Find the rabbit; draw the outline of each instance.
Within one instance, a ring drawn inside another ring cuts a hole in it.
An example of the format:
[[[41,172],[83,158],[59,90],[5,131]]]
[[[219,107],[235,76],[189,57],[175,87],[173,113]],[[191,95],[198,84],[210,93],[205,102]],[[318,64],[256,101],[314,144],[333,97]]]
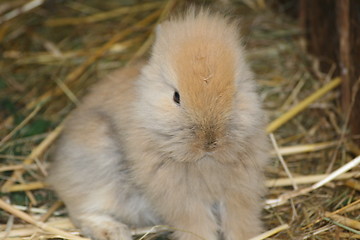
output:
[[[263,228],[260,218],[262,207],[262,196],[265,192],[263,171],[267,161],[267,141],[264,129],[266,118],[259,99],[253,75],[245,60],[245,54],[239,35],[238,24],[227,17],[203,8],[189,10],[160,24],[156,31],[156,38],[149,59],[116,71],[95,85],[76,110],[69,115],[52,155],[53,160],[49,172],[48,182],[67,206],[70,218],[83,234],[97,240],[131,240],[130,229],[161,224],[169,226],[173,231],[171,237],[177,240],[219,239],[232,240],[248,239],[260,233]]]

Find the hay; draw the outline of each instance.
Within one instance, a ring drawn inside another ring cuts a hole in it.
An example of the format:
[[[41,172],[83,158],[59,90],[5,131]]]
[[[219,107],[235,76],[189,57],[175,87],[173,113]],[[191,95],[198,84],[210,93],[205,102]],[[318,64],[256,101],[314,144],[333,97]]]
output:
[[[174,7],[182,8],[186,1],[135,1],[97,0],[79,1],[3,0],[0,4],[0,40],[2,52],[0,67],[0,183],[1,190],[0,209],[0,238],[15,239],[60,238],[83,239],[67,217],[65,208],[43,182],[46,171],[46,156],[48,150],[61,131],[63,118],[75,107],[90,85],[109,72],[146,55],[154,37],[152,33],[156,23],[167,17]],[[338,86],[342,81],[332,72],[322,74],[317,60],[303,50],[303,39],[295,21],[273,11],[266,6],[266,1],[204,1],[220,8],[231,8],[233,16],[241,16],[245,43],[248,50],[247,58],[256,74],[260,87],[259,92],[270,119],[267,131],[273,134],[272,141],[276,147],[269,153],[273,162],[266,168],[268,192],[263,217],[266,228],[271,230],[253,239],[359,239],[360,205],[360,187],[359,148],[347,136],[348,115],[341,113]],[[156,226],[145,229],[133,229],[133,234],[143,239],[152,239],[170,229],[164,226]]]

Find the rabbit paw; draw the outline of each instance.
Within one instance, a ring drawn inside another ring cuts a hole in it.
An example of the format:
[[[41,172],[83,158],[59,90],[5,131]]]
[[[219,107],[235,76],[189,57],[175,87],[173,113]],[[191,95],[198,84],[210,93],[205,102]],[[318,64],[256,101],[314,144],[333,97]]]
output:
[[[84,235],[88,236],[95,240],[132,240],[131,234],[129,229],[126,225],[122,223],[117,221],[110,216],[92,215],[86,217],[82,217],[80,221],[81,228]]]

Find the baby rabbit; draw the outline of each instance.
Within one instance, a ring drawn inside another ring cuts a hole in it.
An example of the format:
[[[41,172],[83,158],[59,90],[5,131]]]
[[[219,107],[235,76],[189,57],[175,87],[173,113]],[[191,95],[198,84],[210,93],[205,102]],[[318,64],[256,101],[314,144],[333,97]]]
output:
[[[264,131],[264,115],[257,96],[253,77],[244,59],[244,51],[239,42],[238,26],[227,18],[204,9],[198,10],[191,9],[181,17],[174,18],[161,24],[158,29],[151,57],[146,64],[140,64],[117,71],[95,86],[79,107],[68,118],[63,132],[57,143],[53,156],[54,161],[50,169],[48,181],[67,205],[71,219],[82,230],[83,234],[97,240],[131,240],[129,228],[166,224],[174,228],[173,238],[179,240],[215,239],[238,240],[248,239],[263,230],[259,217],[262,208],[261,199],[264,190],[262,173],[266,160],[267,143]]]

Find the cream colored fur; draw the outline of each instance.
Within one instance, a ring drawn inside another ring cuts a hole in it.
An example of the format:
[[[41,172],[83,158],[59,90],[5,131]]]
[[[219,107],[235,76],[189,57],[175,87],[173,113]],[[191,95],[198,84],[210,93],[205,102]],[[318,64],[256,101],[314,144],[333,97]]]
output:
[[[264,191],[263,182],[263,168],[266,161],[267,140],[264,131],[264,117],[256,92],[254,80],[244,59],[243,49],[239,43],[238,26],[219,14],[213,14],[206,10],[197,11],[192,9],[182,17],[175,18],[162,24],[157,31],[157,37],[150,60],[145,64],[140,64],[117,71],[96,85],[79,106],[68,118],[64,131],[57,143],[48,181],[67,205],[71,218],[82,230],[84,234],[98,240],[127,240],[131,238],[128,228],[165,224],[180,230],[173,233],[174,239],[184,240],[207,239],[245,240],[261,232],[260,212],[262,208],[261,197]],[[179,91],[180,105],[173,102],[174,91]]]

